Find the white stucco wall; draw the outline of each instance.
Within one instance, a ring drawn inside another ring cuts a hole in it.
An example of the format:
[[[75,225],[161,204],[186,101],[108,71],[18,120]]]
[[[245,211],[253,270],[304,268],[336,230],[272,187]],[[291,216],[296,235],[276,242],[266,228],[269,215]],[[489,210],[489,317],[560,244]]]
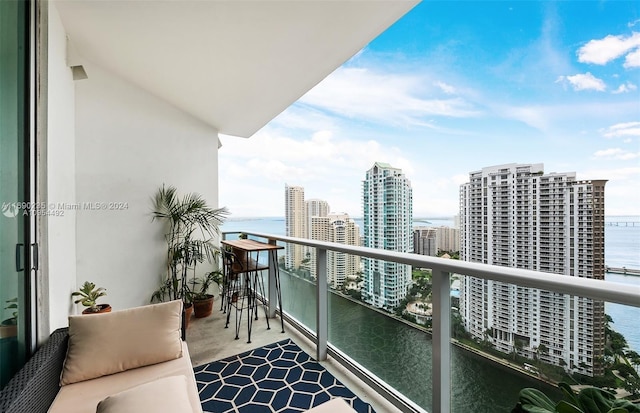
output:
[[[107,289],[107,296],[99,302],[111,304],[115,310],[149,303],[152,292],[156,289],[165,270],[166,250],[161,225],[151,220],[152,196],[163,183],[177,187],[180,193],[199,192],[213,208],[218,206],[218,135],[216,130],[144,90],[89,62],[85,62],[84,66],[89,78],[76,82],[76,197],[80,205],[77,215],[77,266],[76,277],[78,286],[87,280]],[[87,203],[106,203],[108,209],[90,210]]]
[[[66,34],[55,6],[49,2],[44,2],[48,7],[48,71],[46,89],[47,110],[46,147],[40,149],[39,172],[44,178],[40,183],[46,182],[40,193],[45,196],[39,200],[48,203],[47,212],[54,214],[39,218],[40,223],[44,223],[44,239],[40,239],[41,250],[41,272],[45,275],[41,291],[40,316],[48,319],[50,331],[68,325],[67,318],[72,308],[70,294],[75,289],[76,279],[76,211],[59,208],[59,203],[74,203],[76,198],[75,183],[76,169],[75,165],[74,84],[71,71],[66,63]]]

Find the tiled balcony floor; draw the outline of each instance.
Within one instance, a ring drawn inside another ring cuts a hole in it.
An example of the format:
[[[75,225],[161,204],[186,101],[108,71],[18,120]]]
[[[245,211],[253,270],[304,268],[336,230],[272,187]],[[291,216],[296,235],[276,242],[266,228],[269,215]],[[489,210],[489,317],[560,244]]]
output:
[[[315,359],[316,354],[315,344],[307,339],[296,330],[285,322],[285,333],[281,333],[280,322],[279,318],[270,319],[271,330],[267,330],[264,315],[260,314],[260,319],[254,322],[252,332],[252,343],[247,343],[246,320],[243,316],[239,340],[235,340],[235,331],[233,315],[228,329],[224,328],[226,315],[219,311],[220,301],[215,301],[213,314],[209,317],[203,318],[192,318],[190,325],[187,330],[187,341],[192,362],[195,367],[212,361],[218,360],[266,345],[290,338],[302,349]],[[365,402],[370,404],[377,413],[398,412],[396,408],[351,374],[343,367],[329,357],[328,360],[320,363],[339,380]]]

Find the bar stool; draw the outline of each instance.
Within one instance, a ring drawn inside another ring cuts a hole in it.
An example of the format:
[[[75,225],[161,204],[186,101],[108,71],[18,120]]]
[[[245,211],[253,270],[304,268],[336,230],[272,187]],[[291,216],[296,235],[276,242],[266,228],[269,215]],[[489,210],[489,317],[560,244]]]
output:
[[[262,304],[268,329],[270,329],[269,319],[266,304],[266,292],[263,279],[260,273],[269,267],[259,264],[256,260],[252,260],[248,255],[241,257],[231,251],[223,250],[223,296],[221,306],[221,310],[227,314],[225,329],[229,325],[232,309],[235,310],[236,339],[239,339],[239,333],[243,311],[247,309],[247,321],[248,343],[251,342],[252,321],[258,319],[258,306]]]

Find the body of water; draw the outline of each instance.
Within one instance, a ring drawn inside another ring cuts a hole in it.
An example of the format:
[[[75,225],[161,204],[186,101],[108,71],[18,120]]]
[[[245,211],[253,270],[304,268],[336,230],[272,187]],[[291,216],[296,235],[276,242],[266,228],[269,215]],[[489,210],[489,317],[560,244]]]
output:
[[[429,336],[420,330],[335,294],[330,294],[330,312],[329,339],[331,343],[425,409],[430,410],[431,402],[431,383],[431,342]],[[519,390],[524,387],[538,387],[557,400],[559,396],[552,388],[504,367],[453,346],[452,351],[452,406],[454,412],[469,412],[482,413],[509,412],[516,402]],[[640,268],[640,226],[632,227],[607,226],[605,237],[605,263],[613,267]],[[285,310],[313,330],[315,329],[315,287],[310,282],[286,273],[281,273]],[[640,317],[640,308],[607,303],[606,311],[614,320],[613,328],[625,336],[631,349],[640,352],[640,331],[637,327],[637,321]],[[284,235],[284,218],[262,218],[258,219],[236,219],[225,222],[222,231],[248,231]],[[607,274],[607,279],[614,282],[640,286],[640,277],[617,274]],[[453,226],[453,219],[414,220],[414,226]],[[362,220],[355,219],[361,226]]]

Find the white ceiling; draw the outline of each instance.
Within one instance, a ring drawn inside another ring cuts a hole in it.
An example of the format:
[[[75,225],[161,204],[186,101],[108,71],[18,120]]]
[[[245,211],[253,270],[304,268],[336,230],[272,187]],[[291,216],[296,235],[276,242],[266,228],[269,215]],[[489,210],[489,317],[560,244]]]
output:
[[[81,57],[106,68],[218,129],[220,133],[245,137],[252,135],[415,6],[417,0],[353,1],[324,0],[254,1],[232,0],[56,0],[56,5],[75,51]]]

